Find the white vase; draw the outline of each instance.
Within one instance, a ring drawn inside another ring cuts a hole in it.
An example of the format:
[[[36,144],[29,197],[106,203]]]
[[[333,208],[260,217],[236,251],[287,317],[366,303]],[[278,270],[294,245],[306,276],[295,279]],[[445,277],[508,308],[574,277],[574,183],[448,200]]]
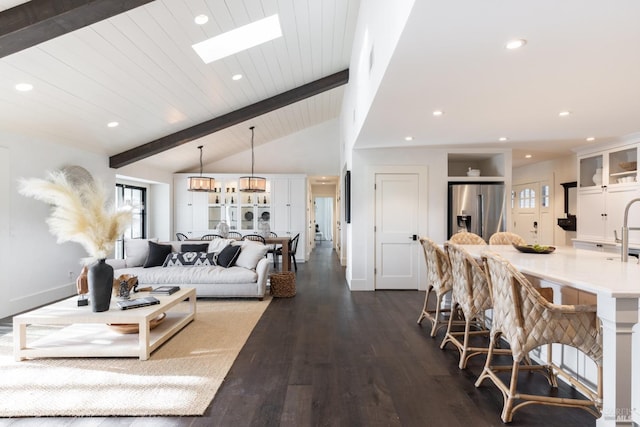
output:
[[[225,238],[228,236],[229,230],[229,225],[225,222],[227,221],[223,220],[217,225],[216,230],[218,234]]]
[[[602,170],[601,168],[597,168],[595,171],[595,173],[592,178],[593,181],[596,186],[601,186],[603,178],[602,177]]]

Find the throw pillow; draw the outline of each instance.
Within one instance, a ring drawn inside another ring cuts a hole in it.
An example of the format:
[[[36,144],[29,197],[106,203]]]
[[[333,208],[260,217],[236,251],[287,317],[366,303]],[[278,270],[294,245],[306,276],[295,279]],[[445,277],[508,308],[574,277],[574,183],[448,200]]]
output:
[[[157,242],[158,238],[153,238],[151,239],[125,239],[124,246],[125,244],[125,255],[126,263],[127,267],[138,267],[143,265],[148,255],[149,246],[148,242],[150,241]]]
[[[227,268],[233,266],[237,259],[242,248],[239,246],[228,245],[218,254],[216,259],[217,265]]]
[[[158,266],[162,266],[166,257],[170,254],[172,249],[170,245],[163,245],[150,241],[148,242],[149,248],[149,252],[146,260],[143,266],[145,268],[153,267]]]
[[[208,252],[208,248],[209,244],[207,243],[204,243],[200,244],[182,244],[181,247],[181,252]]]
[[[244,240],[241,245],[239,245],[242,249],[234,265],[250,269],[255,269],[260,259],[264,258],[269,248],[270,247],[259,242]]]
[[[226,247],[230,244],[236,240],[232,239],[223,239],[217,238],[215,239],[214,239],[210,242],[208,247],[207,252],[211,252],[218,253],[220,252]]]
[[[186,266],[214,266],[216,265],[214,253],[200,252],[183,252],[179,253],[171,253],[166,257],[162,267]]]

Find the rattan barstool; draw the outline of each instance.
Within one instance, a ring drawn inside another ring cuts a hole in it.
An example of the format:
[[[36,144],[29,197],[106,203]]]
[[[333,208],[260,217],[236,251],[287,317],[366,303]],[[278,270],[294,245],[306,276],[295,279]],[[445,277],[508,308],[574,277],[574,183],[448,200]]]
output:
[[[493,296],[493,314],[490,349],[482,372],[476,382],[476,387],[480,386],[485,379],[490,379],[503,394],[504,404],[501,417],[504,422],[510,422],[515,411],[529,404],[542,404],[581,408],[593,414],[596,418],[600,416],[602,397],[602,339],[600,322],[596,315],[596,305],[558,305],[551,303],[540,294],[525,277],[509,261],[494,253],[486,252],[483,257]],[[598,370],[596,392],[592,391],[583,384],[554,364],[549,353],[547,365],[520,364],[527,359],[530,351],[540,346],[554,343],[563,344],[577,348],[594,361]],[[553,396],[524,394],[518,391],[518,374],[520,370],[540,370],[548,376],[551,386],[557,386],[556,375],[560,375],[586,396],[587,400]],[[494,357],[496,353],[493,346],[501,336],[508,342],[512,351],[513,361],[512,365],[498,365]],[[510,382],[506,384],[497,373],[511,370]]]
[[[480,236],[474,233],[465,231],[461,231],[452,235],[448,241],[455,244],[464,245],[485,245],[486,241]]]
[[[526,246],[526,241],[522,237],[515,233],[509,232],[497,232],[490,236],[489,243],[491,245],[511,245],[513,244],[521,246]]]

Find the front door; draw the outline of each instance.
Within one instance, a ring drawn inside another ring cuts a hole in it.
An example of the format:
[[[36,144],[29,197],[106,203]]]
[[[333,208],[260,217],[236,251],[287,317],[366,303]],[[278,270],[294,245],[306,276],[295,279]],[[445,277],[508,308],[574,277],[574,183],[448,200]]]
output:
[[[514,186],[515,196],[513,214],[513,232],[524,238],[528,244],[553,244],[553,220],[552,216],[550,186],[548,182],[534,182],[525,184]]]
[[[375,289],[418,289],[419,274],[418,267],[421,261],[419,249],[419,241],[415,240],[419,227],[418,221],[419,207],[419,174],[386,174],[376,174],[375,231],[375,256],[376,260]]]

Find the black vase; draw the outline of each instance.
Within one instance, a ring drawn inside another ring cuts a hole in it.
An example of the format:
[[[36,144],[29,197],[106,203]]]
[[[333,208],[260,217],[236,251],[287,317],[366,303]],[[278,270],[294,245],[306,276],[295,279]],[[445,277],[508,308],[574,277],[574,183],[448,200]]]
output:
[[[109,310],[113,284],[113,267],[105,262],[105,259],[100,259],[89,267],[87,276],[90,298],[91,307],[93,312],[100,312]]]

